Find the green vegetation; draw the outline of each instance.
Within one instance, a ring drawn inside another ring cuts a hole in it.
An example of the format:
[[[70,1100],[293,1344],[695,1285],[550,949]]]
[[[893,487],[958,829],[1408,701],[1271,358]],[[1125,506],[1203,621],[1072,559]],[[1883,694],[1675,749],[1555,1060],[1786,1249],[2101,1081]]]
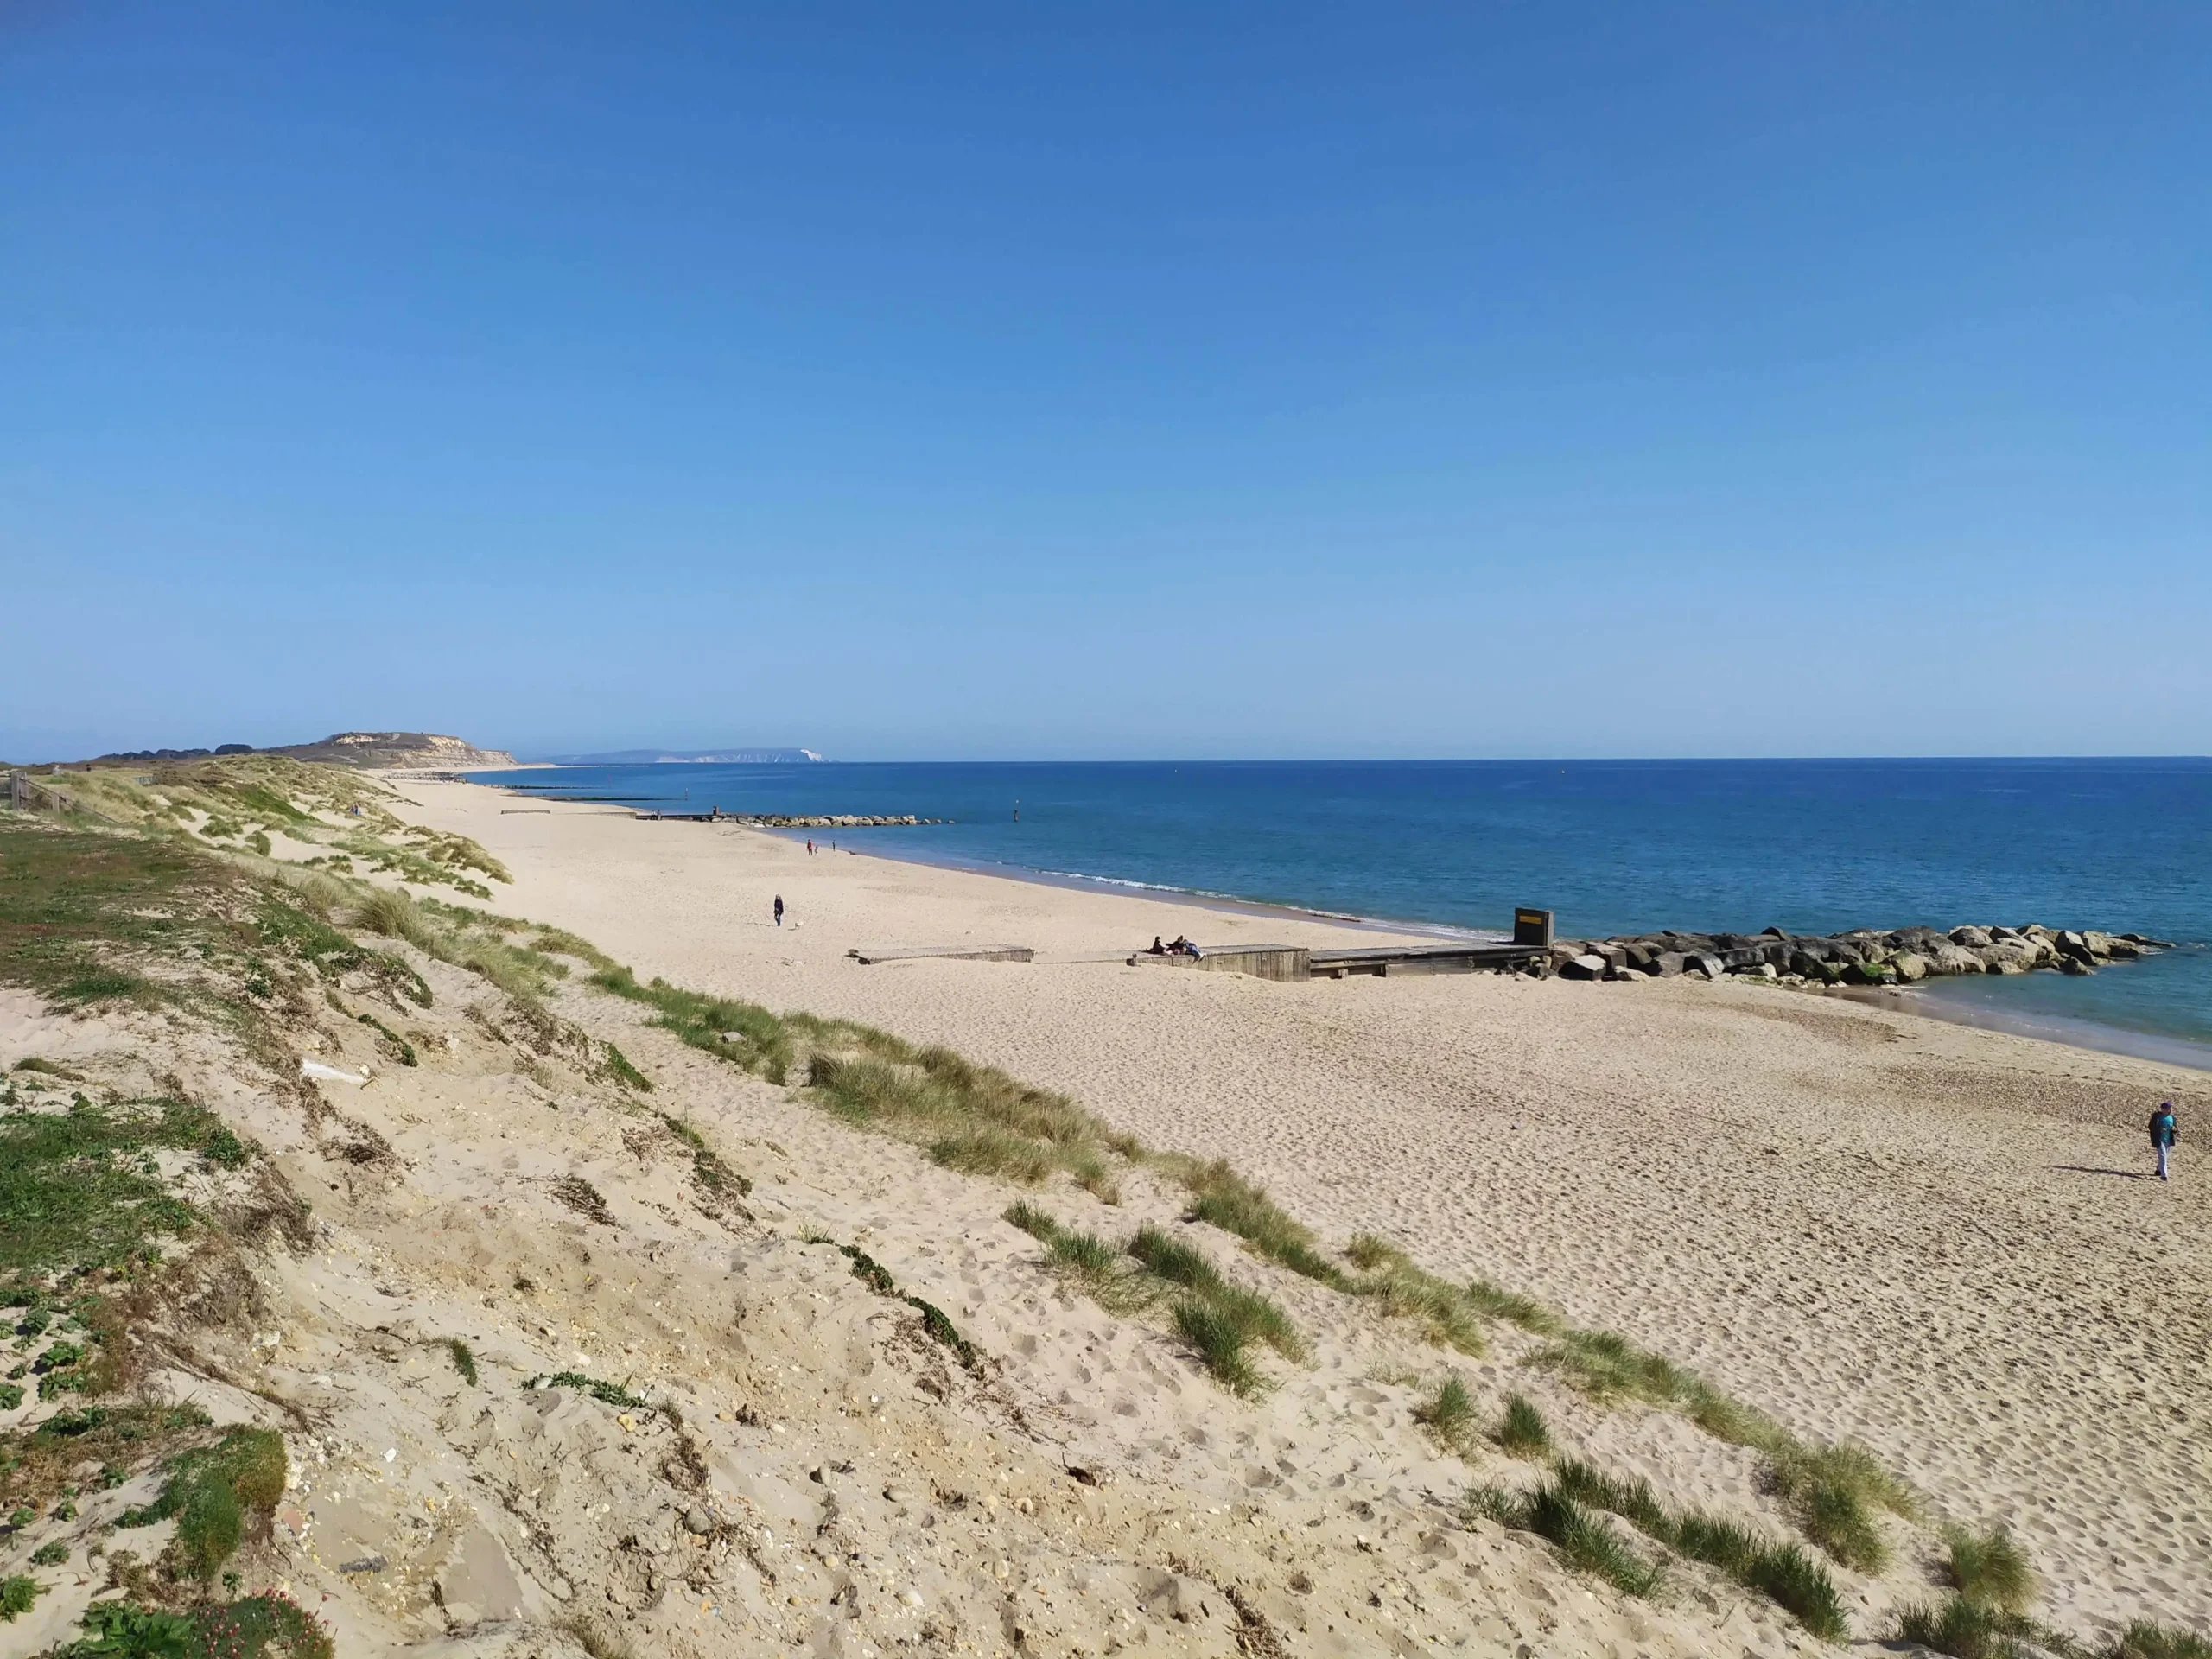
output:
[[[2035,1576],[2025,1553],[2002,1528],[1997,1528],[1979,1535],[1960,1529],[1947,1529],[1947,1575],[1960,1598],[1975,1605],[2015,1614],[2024,1613],[2037,1594]]]
[[[466,1342],[456,1338],[446,1339],[443,1344],[456,1370],[467,1386],[474,1387],[478,1385],[478,1371],[473,1351]]]
[[[88,1608],[83,1621],[84,1637],[55,1651],[52,1659],[261,1659],[273,1649],[292,1659],[334,1659],[334,1645],[328,1628],[283,1595],[266,1593],[226,1603],[207,1605],[181,1614],[115,1601],[96,1602]]]
[[[604,1045],[605,1062],[609,1073],[620,1085],[643,1092],[652,1092],[654,1084],[630,1062],[620,1048],[610,1042]]]
[[[1789,1504],[1805,1535],[1842,1564],[1865,1573],[1880,1572],[1889,1557],[1877,1516],[1884,1509],[1910,1517],[1914,1508],[1910,1492],[1862,1448],[1848,1444],[1810,1446],[1796,1441],[1770,1419],[1731,1399],[1692,1374],[1612,1333],[1569,1330],[1535,1357],[1535,1363],[1556,1369],[1597,1399],[1626,1397],[1683,1408],[1707,1433],[1765,1453],[1772,1487]]]
[[[1059,1230],[1048,1240],[1047,1259],[1054,1265],[1088,1280],[1102,1281],[1111,1279],[1119,1262],[1120,1254],[1109,1242],[1088,1232]]]
[[[1173,1154],[1154,1154],[1151,1160],[1173,1173],[1194,1197],[1187,1218],[1213,1224],[1245,1240],[1260,1255],[1294,1272],[1339,1289],[1346,1287],[1345,1274],[1321,1252],[1313,1232],[1275,1204],[1264,1189],[1247,1180],[1224,1159],[1204,1163]],[[1132,1143],[1132,1157],[1146,1155]]]
[[[20,1614],[30,1611],[44,1587],[39,1581],[27,1575],[12,1575],[0,1580],[0,1621],[13,1622]]]
[[[1578,1503],[1617,1514],[1649,1537],[1684,1556],[1710,1564],[1787,1609],[1814,1635],[1827,1640],[1840,1640],[1847,1631],[1840,1599],[1827,1572],[1795,1544],[1774,1545],[1738,1524],[1694,1512],[1673,1513],[1661,1504],[1644,1479],[1624,1480],[1607,1476],[1585,1460],[1566,1460],[1559,1465],[1554,1479],[1558,1490]]]
[[[781,1020],[759,1005],[680,990],[658,978],[641,986],[627,968],[612,964],[595,972],[589,982],[602,990],[653,1007],[658,1016],[652,1023],[671,1032],[692,1046],[730,1060],[779,1084],[786,1081],[792,1051]]]
[[[1899,1640],[1914,1642],[1956,1659],[2033,1659],[2025,1640],[2040,1633],[2031,1622],[1955,1597],[1938,1605],[1909,1605],[1897,1615],[1893,1634]]]
[[[1553,1443],[1546,1423],[1539,1409],[1523,1395],[1516,1393],[1509,1397],[1505,1412],[1496,1437],[1501,1448],[1514,1457],[1539,1460],[1549,1455]]]
[[[1202,1251],[1186,1242],[1173,1239],[1148,1224],[1140,1228],[1128,1243],[1127,1251],[1155,1276],[1183,1288],[1241,1332],[1243,1338],[1262,1340],[1287,1359],[1303,1360],[1307,1351],[1305,1341],[1287,1313],[1268,1296],[1230,1281]]]
[[[1366,1274],[1350,1286],[1357,1294],[1373,1299],[1389,1316],[1420,1321],[1432,1343],[1477,1357],[1487,1351],[1478,1309],[1464,1289],[1416,1266],[1401,1249],[1373,1235],[1364,1234],[1354,1236],[1345,1253]]]
[[[526,1381],[523,1385],[525,1389],[534,1389],[542,1386],[570,1388],[588,1394],[604,1403],[621,1408],[644,1410],[651,1409],[650,1402],[642,1397],[632,1394],[624,1387],[572,1371],[563,1371],[546,1376],[536,1376]]]
[[[1777,1436],[1766,1447],[1774,1490],[1788,1502],[1806,1535],[1842,1564],[1865,1573],[1878,1573],[1888,1562],[1889,1552],[1876,1520],[1881,1509],[1909,1516],[1914,1510],[1910,1493],[1863,1448],[1847,1443],[1808,1447]]]
[[[2145,1620],[2131,1624],[2124,1633],[2099,1651],[2098,1659],[2212,1659],[2212,1642],[2190,1632],[2163,1627]]]
[[[354,1016],[358,1022],[372,1028],[391,1046],[391,1052],[402,1066],[413,1067],[418,1065],[418,1058],[412,1046],[373,1015],[361,1012]]]
[[[177,1529],[165,1554],[174,1576],[211,1582],[244,1537],[249,1517],[271,1513],[283,1490],[287,1468],[283,1437],[274,1431],[240,1427],[230,1430],[217,1444],[185,1452],[170,1462],[167,1482],[153,1504],[125,1512],[118,1524],[133,1528],[174,1517]]]
[[[1465,1446],[1471,1436],[1475,1415],[1473,1404],[1463,1379],[1452,1373],[1440,1384],[1435,1391],[1414,1410],[1414,1419],[1431,1429],[1446,1446],[1457,1449]]]
[[[1015,1203],[1004,1211],[1002,1218],[1042,1242],[1049,1243],[1060,1231],[1058,1223],[1049,1215],[1023,1200]]]
[[[1191,1345],[1207,1370],[1225,1387],[1240,1396],[1249,1397],[1262,1390],[1265,1382],[1246,1353],[1250,1334],[1239,1322],[1202,1300],[1192,1298],[1177,1301],[1172,1313],[1177,1332]]]
[[[978,1371],[983,1367],[984,1357],[960,1332],[942,1309],[919,1297],[900,1292],[892,1274],[872,1258],[851,1245],[838,1245],[838,1249],[850,1260],[854,1274],[879,1295],[896,1298],[921,1313],[923,1331],[935,1341],[951,1351],[965,1370]],[[809,1236],[807,1243],[831,1243],[826,1236]]]
[[[696,1130],[679,1118],[662,1113],[661,1122],[691,1152],[695,1182],[716,1198],[749,1195],[753,1189],[751,1180],[727,1165]]]
[[[170,1192],[150,1154],[160,1149],[202,1152],[219,1161],[229,1152],[228,1130],[207,1109],[174,1099],[95,1106],[81,1097],[64,1112],[17,1110],[0,1119],[0,1272],[18,1286],[54,1277],[83,1277],[159,1260],[159,1241],[191,1232],[202,1224],[194,1209]]]
[[[87,1462],[99,1462],[104,1469],[97,1482],[105,1489],[122,1483],[120,1463],[161,1457],[180,1444],[200,1437],[209,1420],[195,1407],[112,1407],[92,1405],[58,1410],[35,1428],[16,1430],[0,1436],[0,1510],[12,1510],[22,1517],[13,1524],[24,1525],[73,1486],[74,1471]]]
[[[1469,1518],[1489,1518],[1512,1529],[1534,1533],[1551,1541],[1573,1569],[1601,1579],[1628,1595],[1647,1597],[1658,1591],[1665,1578],[1662,1567],[1637,1553],[1610,1527],[1554,1484],[1548,1483],[1525,1495],[1495,1487],[1478,1489],[1466,1499]]]
[[[1476,1311],[1488,1317],[1505,1319],[1539,1335],[1559,1335],[1567,1330],[1566,1323],[1557,1313],[1531,1298],[1506,1291],[1479,1277],[1465,1286],[1465,1296]]]
[[[48,1076],[62,1081],[80,1082],[85,1081],[81,1074],[55,1063],[35,1056],[18,1060],[13,1068],[16,1072]]]

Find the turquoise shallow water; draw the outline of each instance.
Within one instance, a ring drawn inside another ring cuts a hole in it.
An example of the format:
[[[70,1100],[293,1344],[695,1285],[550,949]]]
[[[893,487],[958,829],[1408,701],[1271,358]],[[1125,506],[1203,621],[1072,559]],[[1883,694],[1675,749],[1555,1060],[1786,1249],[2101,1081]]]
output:
[[[900,857],[1172,889],[1452,928],[1503,930],[1516,903],[1554,908],[1562,935],[1606,934],[1662,927],[1754,931],[1772,923],[1796,931],[1981,922],[2097,927],[2177,940],[2186,948],[2082,980],[2052,976],[1945,982],[1927,995],[2082,1041],[2133,1033],[2160,1039],[2153,1051],[2212,1066],[2212,759],[1573,762],[830,763],[772,767],[703,765],[562,768],[478,776],[550,794],[608,798],[671,810],[914,814],[956,819],[950,825],[841,832],[839,839]]]

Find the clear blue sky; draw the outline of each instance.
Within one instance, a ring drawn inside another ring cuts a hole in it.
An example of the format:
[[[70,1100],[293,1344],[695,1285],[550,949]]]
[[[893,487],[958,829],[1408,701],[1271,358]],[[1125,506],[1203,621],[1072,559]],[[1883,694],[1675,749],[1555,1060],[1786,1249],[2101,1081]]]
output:
[[[431,728],[525,750],[772,741],[857,757],[2206,753],[2212,741],[2212,8],[2196,5],[790,6],[18,3],[0,10],[0,754],[305,739],[342,727]]]

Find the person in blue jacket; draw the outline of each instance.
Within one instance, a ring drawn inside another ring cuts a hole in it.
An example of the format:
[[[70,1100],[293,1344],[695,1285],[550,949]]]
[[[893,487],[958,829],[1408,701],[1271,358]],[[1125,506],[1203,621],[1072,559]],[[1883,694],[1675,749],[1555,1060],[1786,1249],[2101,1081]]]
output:
[[[2169,1180],[2171,1155],[2177,1136],[2177,1123],[2172,1103],[2163,1103],[2151,1117],[2148,1125],[2150,1139],[2156,1155],[2158,1178],[2162,1181]]]

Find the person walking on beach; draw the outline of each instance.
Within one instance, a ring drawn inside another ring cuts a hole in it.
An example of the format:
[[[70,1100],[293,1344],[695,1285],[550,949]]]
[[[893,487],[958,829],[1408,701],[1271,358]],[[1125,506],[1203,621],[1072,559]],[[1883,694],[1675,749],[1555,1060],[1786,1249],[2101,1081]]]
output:
[[[773,898],[772,911],[775,925],[779,927],[782,925],[785,908],[784,901],[779,893]]]
[[[2165,1102],[2151,1116],[2148,1126],[2150,1138],[2156,1157],[2158,1179],[2169,1181],[2171,1154],[2177,1137],[2177,1122],[2172,1103]]]

